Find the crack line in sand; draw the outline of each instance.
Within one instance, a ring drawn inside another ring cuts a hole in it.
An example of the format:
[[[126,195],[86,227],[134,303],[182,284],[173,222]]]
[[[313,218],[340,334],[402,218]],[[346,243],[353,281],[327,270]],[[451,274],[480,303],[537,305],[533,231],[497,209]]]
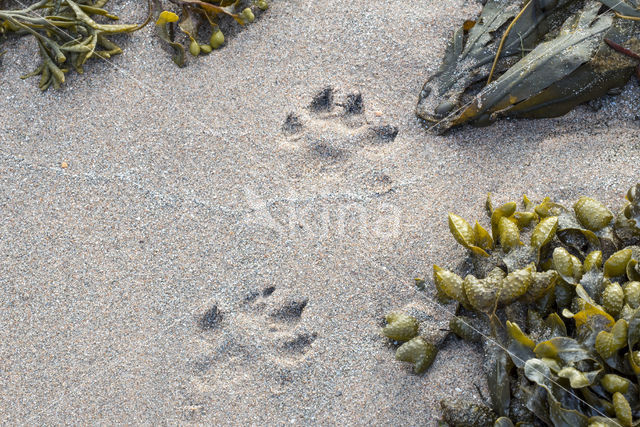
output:
[[[26,169],[30,169],[34,171],[52,172],[57,175],[69,178],[80,179],[84,179],[95,182],[101,182],[110,183],[115,181],[119,181],[130,185],[141,192],[145,196],[153,200],[161,202],[165,206],[169,205],[176,207],[182,204],[191,204],[197,206],[203,206],[206,208],[228,216],[234,217],[246,211],[234,209],[220,205],[215,205],[205,200],[198,198],[187,199],[174,194],[166,193],[150,189],[143,184],[138,179],[133,178],[134,174],[123,172],[115,173],[113,177],[109,177],[92,172],[86,172],[78,174],[62,171],[57,167],[32,163],[25,159],[9,153],[2,153],[3,160],[16,162]]]
[[[331,192],[327,193],[322,193],[307,197],[300,198],[282,197],[274,198],[267,202],[267,206],[271,207],[279,203],[304,204],[311,203],[324,200],[337,202],[346,200],[351,201],[357,201],[364,202],[382,197],[385,194],[373,193],[338,193]],[[414,178],[409,180],[399,182],[393,186],[393,189],[408,187],[418,182],[422,178]]]
[[[4,161],[17,163],[26,169],[37,171],[43,171],[52,172],[59,176],[63,176],[76,179],[86,179],[90,181],[107,183],[118,181],[129,184],[150,198],[161,202],[166,205],[177,206],[183,204],[190,204],[201,207],[232,217],[249,214],[255,211],[256,207],[251,206],[248,208],[240,209],[212,203],[199,197],[187,198],[174,194],[152,190],[135,178],[135,174],[131,170],[124,172],[118,172],[110,177],[93,172],[73,173],[61,171],[59,167],[33,163],[26,159],[13,154],[0,151]],[[272,208],[281,203],[296,205],[310,204],[324,201],[337,203],[346,201],[359,202],[364,202],[381,198],[384,194],[375,193],[330,192],[317,194],[306,197],[276,197],[264,201],[264,206],[259,209]],[[409,187],[419,182],[421,177],[402,181],[394,185],[393,189]]]

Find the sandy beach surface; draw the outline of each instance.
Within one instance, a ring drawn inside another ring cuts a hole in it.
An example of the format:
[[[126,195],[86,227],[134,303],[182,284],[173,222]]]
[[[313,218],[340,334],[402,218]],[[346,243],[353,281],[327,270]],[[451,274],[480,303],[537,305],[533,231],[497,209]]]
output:
[[[452,31],[481,10],[477,1],[391,0],[272,0],[270,9],[251,25],[229,38],[225,47],[178,70],[149,27],[119,40],[125,51],[110,62],[92,61],[82,76],[71,72],[63,89],[40,94],[36,79],[19,80],[39,63],[33,39],[6,42],[0,70],[0,424],[308,424],[436,424],[441,399],[482,400],[484,385],[479,348],[452,338],[445,339],[434,365],[423,377],[412,374],[409,365],[395,361],[393,346],[379,334],[384,314],[411,303],[425,314],[423,332],[441,339],[450,311],[432,302],[431,264],[456,268],[464,254],[447,231],[447,212],[486,222],[482,206],[489,190],[498,202],[548,196],[566,204],[583,195],[591,195],[618,209],[625,191],[640,179],[640,86],[633,80],[618,97],[605,99],[599,111],[583,106],[562,118],[534,121],[505,120],[483,129],[465,127],[440,137],[427,133],[413,113],[418,93],[427,77],[436,70]],[[108,6],[126,22],[140,22],[146,14],[146,1],[113,1]],[[316,111],[308,105],[330,87],[335,102],[331,111]],[[359,94],[364,110],[346,115],[343,106]],[[427,277],[427,291],[416,291],[412,278]]]

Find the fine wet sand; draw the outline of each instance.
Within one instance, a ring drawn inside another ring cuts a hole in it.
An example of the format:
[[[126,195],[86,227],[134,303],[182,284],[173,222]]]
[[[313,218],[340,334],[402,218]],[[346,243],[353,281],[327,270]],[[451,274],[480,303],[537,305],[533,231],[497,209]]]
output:
[[[463,127],[440,137],[427,132],[413,113],[418,93],[429,74],[436,70],[451,32],[480,10],[477,2],[327,0],[322,2],[272,0],[270,9],[251,25],[229,38],[225,47],[178,70],[149,27],[119,40],[125,51],[110,62],[92,61],[82,76],[72,73],[61,90],[40,94],[36,79],[18,79],[38,64],[36,44],[28,38],[8,42],[0,64],[0,325],[0,424],[142,423],[297,424],[436,424],[440,399],[481,399],[476,386],[485,390],[479,348],[452,338],[445,339],[434,365],[422,377],[411,374],[410,365],[394,361],[394,349],[380,334],[383,314],[411,303],[420,305],[434,330],[445,327],[449,309],[432,302],[431,265],[456,268],[465,254],[448,233],[447,212],[486,222],[483,206],[488,191],[498,202],[548,196],[563,204],[590,194],[617,210],[627,189],[639,180],[640,140],[640,85],[632,81],[619,97],[605,99],[599,111],[583,106],[561,118],[533,121],[504,120],[486,128]],[[146,2],[124,0],[108,6],[126,22],[140,22],[146,14]],[[417,291],[413,278],[427,278],[427,291]],[[330,89],[334,102],[313,103]]]

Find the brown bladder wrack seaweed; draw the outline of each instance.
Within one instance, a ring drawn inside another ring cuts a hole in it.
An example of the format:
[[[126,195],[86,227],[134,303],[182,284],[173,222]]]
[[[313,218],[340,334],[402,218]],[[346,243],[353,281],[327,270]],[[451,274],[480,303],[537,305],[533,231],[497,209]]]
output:
[[[180,67],[184,66],[186,62],[185,48],[180,42],[175,40],[176,23],[178,29],[188,37],[189,51],[192,56],[196,56],[209,53],[213,50],[220,48],[225,42],[225,37],[219,25],[220,18],[225,17],[232,18],[237,24],[242,25],[253,22],[256,18],[256,14],[266,10],[269,6],[266,0],[249,1],[245,0],[169,0],[180,8],[179,14],[169,11],[161,12],[156,22],[157,33],[161,39],[167,43],[174,51],[173,61]],[[200,34],[203,26],[208,28],[209,38],[207,42],[200,41]]]
[[[0,10],[0,40],[9,35],[18,36],[32,36],[37,43],[42,63],[32,72],[22,78],[40,76],[40,89],[44,91],[51,86],[58,88],[65,82],[65,75],[71,68],[83,74],[85,63],[91,58],[101,58],[106,60],[123,51],[110,37],[116,34],[129,33],[142,29],[155,16],[156,32],[174,51],[173,61],[181,67],[186,63],[185,47],[175,39],[176,27],[189,38],[189,53],[194,56],[209,53],[225,44],[225,37],[219,26],[220,17],[228,16],[241,25],[254,21],[256,15],[269,7],[266,0],[249,1],[245,0],[169,0],[180,8],[179,14],[169,11],[162,11],[159,0],[148,0],[149,14],[143,24],[112,24],[100,23],[103,19],[114,20],[120,19],[104,8],[109,0],[41,0],[20,9]],[[210,36],[206,43],[198,41],[200,30],[206,23],[210,28]],[[0,49],[0,56],[6,53]]]

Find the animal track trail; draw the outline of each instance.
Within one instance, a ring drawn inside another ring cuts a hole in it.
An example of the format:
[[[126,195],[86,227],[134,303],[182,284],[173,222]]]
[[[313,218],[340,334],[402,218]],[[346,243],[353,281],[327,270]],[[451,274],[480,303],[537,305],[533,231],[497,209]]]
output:
[[[213,303],[201,311],[196,323],[199,354],[195,354],[195,359],[192,367],[191,386],[186,398],[184,408],[184,419],[192,421],[200,419],[207,413],[207,402],[211,402],[215,394],[225,387],[260,387],[253,384],[244,384],[247,379],[246,372],[252,372],[264,377],[259,383],[272,389],[282,386],[284,378],[303,370],[318,333],[306,325],[304,314],[309,302],[308,298],[291,292],[281,291],[272,286],[249,294],[241,301],[237,301],[232,308],[224,309]]]
[[[280,148],[302,158],[305,164],[311,164],[320,169],[343,164],[349,158],[361,150],[383,146],[394,141],[398,133],[398,127],[388,124],[372,124],[367,118],[365,111],[365,105],[361,93],[343,93],[335,91],[332,87],[327,87],[315,95],[306,110],[289,113],[282,126],[283,137],[280,144]]]

